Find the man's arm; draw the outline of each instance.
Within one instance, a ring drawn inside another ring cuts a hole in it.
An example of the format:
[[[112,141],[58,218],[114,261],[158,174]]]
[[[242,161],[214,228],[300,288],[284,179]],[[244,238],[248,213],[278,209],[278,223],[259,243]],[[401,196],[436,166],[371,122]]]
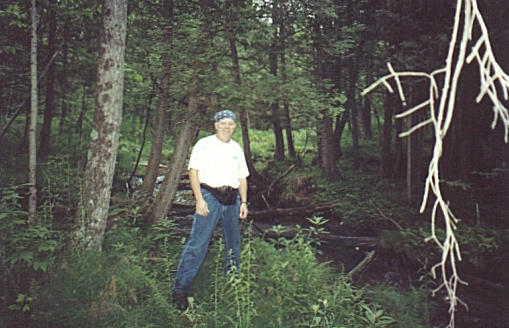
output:
[[[240,180],[239,178],[240,186],[239,184],[240,201],[241,201],[239,217],[240,219],[244,219],[247,218],[248,213],[247,198],[248,185],[247,184],[247,178],[241,178]]]
[[[198,175],[198,170],[194,169],[190,169],[189,172],[189,176],[191,188],[193,192],[196,202],[196,213],[202,216],[206,216],[209,214],[208,205],[204,199],[202,194],[201,192],[200,183]]]

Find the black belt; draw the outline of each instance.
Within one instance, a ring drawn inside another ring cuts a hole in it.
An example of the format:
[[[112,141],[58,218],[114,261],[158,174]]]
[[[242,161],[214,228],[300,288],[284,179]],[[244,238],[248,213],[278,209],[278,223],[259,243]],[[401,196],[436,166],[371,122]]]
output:
[[[208,185],[204,183],[201,183],[200,186],[205,189],[210,191],[215,190],[222,192],[230,191],[235,190],[237,189],[230,186],[226,186],[214,187]]]

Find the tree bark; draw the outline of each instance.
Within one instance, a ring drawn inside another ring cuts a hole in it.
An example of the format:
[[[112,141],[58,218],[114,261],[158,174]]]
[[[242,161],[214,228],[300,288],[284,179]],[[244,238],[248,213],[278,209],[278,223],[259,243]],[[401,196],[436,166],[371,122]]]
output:
[[[67,83],[67,60],[68,48],[66,44],[65,35],[64,38],[64,45],[62,59],[63,64],[62,67],[62,73],[60,81],[61,87],[61,108],[59,124],[59,130],[58,134],[62,136],[65,121],[66,121],[68,110],[66,97],[68,84]]]
[[[37,196],[36,173],[36,133],[37,123],[38,101],[37,64],[37,13],[36,0],[31,0],[31,21],[32,25],[31,46],[31,103],[29,131],[29,168],[28,172],[29,192],[29,199],[28,222],[30,224],[35,224],[37,217]]]
[[[348,120],[349,115],[348,111],[346,111],[341,114],[339,114],[336,116],[334,133],[333,137],[334,149],[334,157],[336,160],[339,159],[342,154],[341,147],[341,143],[342,135],[344,131],[344,129]]]
[[[322,171],[322,175],[327,179],[334,180],[340,177],[339,169],[337,168],[335,154],[336,145],[333,133],[333,125],[332,118],[326,110],[322,114],[321,126],[320,131],[320,148]]]
[[[85,117],[85,115],[88,110],[87,102],[86,101],[87,91],[86,86],[83,86],[83,89],[81,103],[81,110],[78,118],[76,124],[79,136],[79,145],[83,144],[82,143],[83,135],[83,121]]]
[[[133,178],[135,176],[139,166],[139,164],[142,154],[146,140],[146,134],[148,126],[150,122],[150,112],[151,108],[152,100],[154,96],[154,85],[149,96],[148,102],[146,106],[145,117],[141,143],[138,153],[136,161],[128,181],[129,186],[131,187],[130,185]]]
[[[271,110],[272,120],[273,129],[275,137],[275,159],[278,161],[284,160],[285,156],[284,141],[281,124],[279,109],[279,100],[274,99],[270,106]],[[272,15],[274,34],[272,44],[270,49],[269,58],[270,72],[274,77],[275,81],[277,78],[277,69],[278,65],[277,60],[278,49],[279,49],[278,35],[277,31],[279,18],[278,11],[278,4],[279,0],[273,0]]]
[[[356,45],[353,50],[348,59],[348,70],[349,78],[347,94],[347,107],[349,111],[349,121],[351,129],[353,158],[353,167],[356,171],[360,168],[359,151],[359,136],[358,109],[358,105],[356,97],[356,91],[358,76],[357,58],[360,54],[360,46]],[[349,25],[353,25],[358,15],[358,8],[353,5],[352,0],[347,0],[347,21]]]
[[[83,205],[85,213],[85,221],[84,244],[89,248],[102,249],[109,208],[110,195],[117,155],[122,115],[124,75],[124,59],[126,32],[127,0],[104,0],[102,11],[102,27],[100,36],[95,107],[93,128],[91,133],[89,154],[83,181]]]
[[[168,22],[168,27],[164,34],[165,42],[169,46],[169,51],[163,55],[163,64],[164,70],[160,88],[159,99],[156,117],[155,126],[153,130],[151,148],[150,154],[141,189],[144,194],[151,197],[153,193],[159,171],[159,166],[161,161],[164,138],[169,118],[169,113],[168,109],[169,103],[169,96],[168,92],[171,82],[171,57],[173,37],[173,0],[165,0],[163,5],[164,11],[163,16]]]
[[[358,74],[357,69],[356,59],[352,57],[348,59],[349,73],[348,98],[347,104],[350,115],[349,114],[350,121],[349,119],[352,135],[353,166],[354,170],[358,170],[360,166],[359,153],[359,133],[357,100],[356,99],[356,90]]]
[[[41,128],[40,137],[39,159],[43,161],[47,159],[50,150],[51,128],[53,118],[55,93],[54,91],[55,79],[55,67],[54,63],[48,69],[46,84],[45,107],[44,116],[44,120]],[[55,2],[50,2],[49,7],[49,18],[48,53],[50,57],[55,52],[56,46],[56,35],[57,31]]]
[[[391,142],[392,140],[391,136],[394,106],[395,108],[397,100],[395,94],[386,93],[384,101],[384,109],[383,132],[381,138],[381,173],[384,178],[391,178],[393,169],[392,160]]]
[[[279,23],[280,35],[280,51],[281,73],[281,78],[284,85],[287,83],[286,62],[285,43],[288,36],[286,32],[286,26],[287,22],[285,20],[286,15],[285,11],[286,7],[284,0],[280,5]],[[289,103],[287,95],[283,94],[283,105],[284,127],[286,134],[287,145],[289,157],[293,159],[297,159],[293,138],[293,134],[291,121]]]
[[[165,219],[169,210],[173,203],[173,199],[178,188],[180,177],[186,161],[191,144],[197,131],[197,126],[193,118],[198,112],[198,103],[197,78],[193,77],[190,83],[190,88],[186,118],[179,129],[180,133],[178,134],[173,153],[171,157],[167,174],[156,199],[150,218],[151,223],[158,223]]]
[[[226,27],[226,35],[228,39],[230,47],[230,54],[232,62],[232,73],[235,83],[240,87],[242,83],[240,67],[238,55],[237,42],[237,38],[235,33],[236,29],[234,24],[238,21],[238,16],[237,14],[239,9],[237,0],[232,0],[231,3],[228,3],[229,7],[228,23],[232,25]],[[249,120],[247,110],[242,106],[239,117],[240,119],[242,136],[243,148],[247,166],[250,173],[249,182],[258,185],[264,185],[264,179],[257,171],[254,166],[250,145],[249,128]]]
[[[340,174],[339,170],[336,165],[337,146],[334,141],[333,123],[332,118],[328,110],[322,110],[320,113],[321,118],[318,123],[317,131],[318,141],[318,151],[322,173],[325,178],[333,180],[338,178]],[[323,47],[324,47],[322,34],[318,18],[316,18],[313,23],[312,29],[313,27],[314,36],[313,45],[315,53],[315,78],[319,87],[323,89],[322,80],[328,77],[324,68],[326,55],[324,54]]]
[[[371,98],[371,94],[369,94],[364,97],[364,102],[362,108],[362,123],[363,127],[364,135],[366,139],[371,140],[373,136],[372,130],[371,109],[372,105]],[[370,65],[370,61],[368,61],[368,68],[366,74],[366,85],[370,85],[373,81],[371,70],[372,70],[372,65]]]

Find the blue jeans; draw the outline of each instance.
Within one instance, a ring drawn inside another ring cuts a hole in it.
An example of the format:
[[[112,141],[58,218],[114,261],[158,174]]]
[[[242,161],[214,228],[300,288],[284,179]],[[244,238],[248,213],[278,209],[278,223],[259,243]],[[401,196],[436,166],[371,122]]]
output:
[[[208,216],[202,216],[195,213],[192,227],[190,235],[185,245],[179,260],[176,277],[173,283],[173,290],[188,292],[195,277],[206,255],[211,237],[219,220],[222,220],[223,233],[223,237],[225,248],[226,270],[231,270],[233,265],[238,269],[240,254],[240,234],[239,223],[240,197],[237,195],[236,203],[232,205],[223,205],[207,190],[201,188],[202,195],[208,206],[209,212]]]

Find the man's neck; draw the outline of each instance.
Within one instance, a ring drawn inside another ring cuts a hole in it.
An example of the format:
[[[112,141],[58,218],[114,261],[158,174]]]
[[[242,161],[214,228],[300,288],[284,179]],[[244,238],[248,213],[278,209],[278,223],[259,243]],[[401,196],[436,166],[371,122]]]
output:
[[[227,138],[223,138],[217,134],[216,133],[216,138],[220,141],[224,143],[228,143],[231,139],[232,138],[225,139]]]

